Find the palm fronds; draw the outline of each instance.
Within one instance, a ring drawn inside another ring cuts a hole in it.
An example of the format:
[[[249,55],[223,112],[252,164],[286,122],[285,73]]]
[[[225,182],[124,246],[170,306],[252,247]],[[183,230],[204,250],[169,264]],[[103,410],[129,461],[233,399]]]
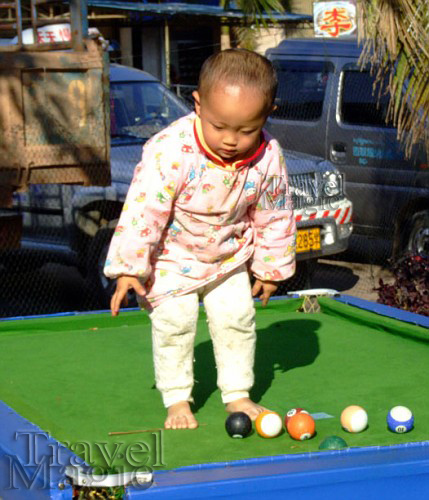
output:
[[[257,45],[257,39],[261,32],[261,28],[268,28],[269,24],[275,25],[277,23],[272,14],[275,13],[282,13],[292,9],[292,0],[237,0],[237,5],[243,12],[245,16],[244,20],[241,26],[235,27],[234,34],[239,46],[253,51]],[[225,10],[229,8],[232,0],[220,0],[220,4]],[[266,19],[267,14],[269,18],[269,23]]]
[[[425,0],[359,0],[359,39],[363,44],[363,51],[360,63],[363,65],[370,64],[376,77],[376,83],[388,82],[386,90],[390,93],[388,117],[398,129],[398,139],[404,144],[406,155],[410,155],[414,145],[422,141],[426,144],[426,148],[429,152],[428,116],[429,110],[429,3]]]
[[[263,14],[267,14],[269,15],[274,12],[284,12],[284,6],[280,0],[239,0],[238,3],[241,9],[244,13],[247,19],[257,25],[261,24],[266,26],[266,22],[264,18],[263,19]]]

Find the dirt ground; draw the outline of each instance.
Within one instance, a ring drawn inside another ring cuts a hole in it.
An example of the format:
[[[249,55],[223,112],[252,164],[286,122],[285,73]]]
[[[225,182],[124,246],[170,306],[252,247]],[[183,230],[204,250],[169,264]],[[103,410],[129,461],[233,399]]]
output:
[[[24,269],[20,272],[8,272],[0,267],[0,317],[11,317],[24,315],[47,314],[61,312],[94,310],[99,308],[96,302],[96,296],[89,284],[74,267],[52,263],[37,269]],[[320,259],[311,283],[311,288],[328,288],[336,290],[342,293],[376,302],[378,295],[374,288],[378,286],[380,276],[386,282],[392,279],[390,273],[381,266],[336,260],[328,260]]]
[[[378,265],[320,259],[314,276],[312,282],[312,287],[317,288],[330,288],[345,294],[376,302],[378,297],[378,292],[374,289],[379,286],[379,280],[382,279],[384,283],[392,283],[393,279],[392,274],[386,269]]]

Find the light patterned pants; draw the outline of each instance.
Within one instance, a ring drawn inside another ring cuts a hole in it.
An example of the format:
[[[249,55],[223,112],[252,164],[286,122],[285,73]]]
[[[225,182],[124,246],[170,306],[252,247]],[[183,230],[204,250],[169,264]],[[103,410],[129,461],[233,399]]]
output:
[[[180,401],[192,401],[194,345],[197,325],[200,297],[204,304],[217,367],[217,384],[221,391],[223,403],[228,403],[242,397],[247,397],[254,381],[253,367],[256,340],[255,325],[255,313],[249,277],[244,264],[220,281],[216,281],[188,294],[172,298],[162,303],[149,314],[152,322],[152,337],[156,385],[162,394],[164,405],[168,407]]]

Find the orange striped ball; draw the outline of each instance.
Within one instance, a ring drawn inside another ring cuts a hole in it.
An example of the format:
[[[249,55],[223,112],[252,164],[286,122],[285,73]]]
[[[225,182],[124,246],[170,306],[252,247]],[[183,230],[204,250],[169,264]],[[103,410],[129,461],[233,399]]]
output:
[[[278,436],[282,430],[283,424],[281,416],[277,413],[269,410],[265,410],[259,414],[255,422],[255,426],[257,433],[261,436],[265,438],[272,438]]]

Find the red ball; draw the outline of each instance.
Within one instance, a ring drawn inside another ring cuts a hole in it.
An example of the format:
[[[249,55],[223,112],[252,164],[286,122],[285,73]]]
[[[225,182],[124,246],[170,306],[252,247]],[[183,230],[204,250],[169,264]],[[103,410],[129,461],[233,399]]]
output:
[[[307,413],[301,412],[296,414],[291,417],[287,424],[287,430],[289,434],[293,439],[298,440],[302,440],[309,439],[314,436],[315,432],[315,420]]]
[[[302,408],[298,407],[299,408],[293,408],[288,411],[285,416],[284,421],[285,426],[287,429],[287,424],[291,417],[299,413],[306,413],[306,414],[310,413]]]

